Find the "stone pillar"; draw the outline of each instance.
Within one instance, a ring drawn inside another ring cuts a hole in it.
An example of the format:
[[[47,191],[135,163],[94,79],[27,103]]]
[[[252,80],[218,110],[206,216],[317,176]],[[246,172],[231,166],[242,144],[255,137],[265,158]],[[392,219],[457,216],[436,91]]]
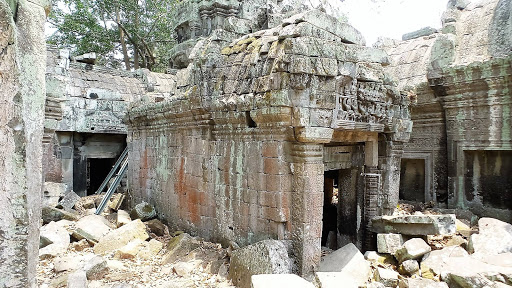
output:
[[[42,145],[45,91],[46,49],[44,36],[45,10],[50,5],[37,0],[27,1],[12,1],[0,0],[0,148],[0,208],[0,287],[36,287],[36,269],[38,258],[40,209],[42,184]],[[12,12],[16,10],[16,20]]]
[[[293,178],[292,195],[292,230],[293,252],[297,261],[298,272],[302,275],[308,275],[313,272],[320,262],[321,254],[322,218],[324,197],[323,196],[323,180],[324,175],[323,154],[323,144],[310,144],[294,143],[292,149],[293,162],[292,167]]]
[[[378,143],[376,138],[374,140],[365,142],[365,156],[364,191],[364,219],[365,227],[364,248],[368,250],[373,250],[374,242],[374,234],[370,230],[370,219],[375,216],[379,215],[379,195],[382,191],[380,171],[378,169]]]
[[[383,215],[389,215],[393,214],[395,208],[397,207],[399,200],[400,173],[401,167],[401,160],[403,153],[403,142],[395,141],[386,141],[385,144],[384,156],[382,168],[382,175],[383,177],[382,181],[383,189],[381,190],[387,193],[383,193],[379,196],[382,203],[380,214]]]

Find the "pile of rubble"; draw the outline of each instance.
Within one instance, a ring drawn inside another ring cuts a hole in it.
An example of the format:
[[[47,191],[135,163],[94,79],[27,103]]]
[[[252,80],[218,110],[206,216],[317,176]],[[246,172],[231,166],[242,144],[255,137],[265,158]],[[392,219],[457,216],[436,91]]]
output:
[[[227,250],[216,244],[203,241],[180,231],[169,233],[168,227],[157,219],[155,208],[146,203],[139,204],[129,213],[119,208],[123,198],[121,194],[114,195],[101,215],[95,215],[96,207],[101,200],[101,196],[73,197],[74,192],[64,197],[56,207],[44,207],[42,216],[43,224],[40,230],[40,241],[38,275],[38,287],[71,287],[75,288],[86,287],[160,287],[164,288],[181,287],[233,287],[230,281],[226,280],[229,264]]]
[[[372,219],[372,230],[377,233],[377,251],[367,251],[364,255],[352,244],[346,245],[323,258],[316,276],[317,287],[340,287],[338,283],[345,283],[342,287],[398,287],[402,288],[411,287],[509,287],[512,283],[512,225],[492,218],[481,218],[476,226],[470,228],[469,221],[457,219],[454,214],[435,214],[416,212],[412,215],[402,211],[399,215],[379,217]]]

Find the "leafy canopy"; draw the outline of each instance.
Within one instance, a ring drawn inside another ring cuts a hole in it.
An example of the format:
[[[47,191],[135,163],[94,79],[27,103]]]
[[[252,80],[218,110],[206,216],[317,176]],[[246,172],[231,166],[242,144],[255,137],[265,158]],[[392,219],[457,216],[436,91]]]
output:
[[[53,2],[52,12],[49,17],[49,22],[57,30],[48,39],[49,44],[71,47],[74,54],[78,55],[90,52],[95,52],[101,56],[100,61],[104,65],[116,68],[123,66],[127,69],[144,67],[154,71],[162,71],[167,67],[168,59],[168,53],[175,43],[171,29],[172,21],[169,16],[179,0],[58,0]]]

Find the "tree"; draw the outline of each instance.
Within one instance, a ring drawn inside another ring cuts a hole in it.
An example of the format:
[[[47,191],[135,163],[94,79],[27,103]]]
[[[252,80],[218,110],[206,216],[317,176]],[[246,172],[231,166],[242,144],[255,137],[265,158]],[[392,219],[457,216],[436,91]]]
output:
[[[175,43],[172,32],[168,29],[172,26],[172,20],[168,16],[179,0],[56,0],[49,18],[49,23],[56,28],[56,32],[49,37],[48,42],[55,45],[71,47],[74,53],[79,54],[90,52],[95,52],[101,55],[103,64],[112,67],[119,67],[123,66],[128,70],[142,68],[147,68],[154,71],[161,71],[166,68],[168,60],[167,53]]]

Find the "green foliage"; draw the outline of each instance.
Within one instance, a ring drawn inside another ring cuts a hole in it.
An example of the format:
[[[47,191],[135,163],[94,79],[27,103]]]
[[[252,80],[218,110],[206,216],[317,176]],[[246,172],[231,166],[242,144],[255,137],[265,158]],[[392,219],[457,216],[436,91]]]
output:
[[[173,21],[168,16],[179,0],[58,0],[53,2],[52,12],[49,17],[49,22],[58,30],[48,38],[48,43],[60,46],[71,47],[74,54],[78,55],[89,52],[95,52],[103,57],[99,60],[104,64],[111,67],[121,67],[123,62],[123,55],[130,63],[128,69],[132,67],[145,67],[151,70],[164,70],[167,65],[166,55],[174,44],[173,34],[170,30]],[[125,42],[126,50],[123,50],[123,41]]]

